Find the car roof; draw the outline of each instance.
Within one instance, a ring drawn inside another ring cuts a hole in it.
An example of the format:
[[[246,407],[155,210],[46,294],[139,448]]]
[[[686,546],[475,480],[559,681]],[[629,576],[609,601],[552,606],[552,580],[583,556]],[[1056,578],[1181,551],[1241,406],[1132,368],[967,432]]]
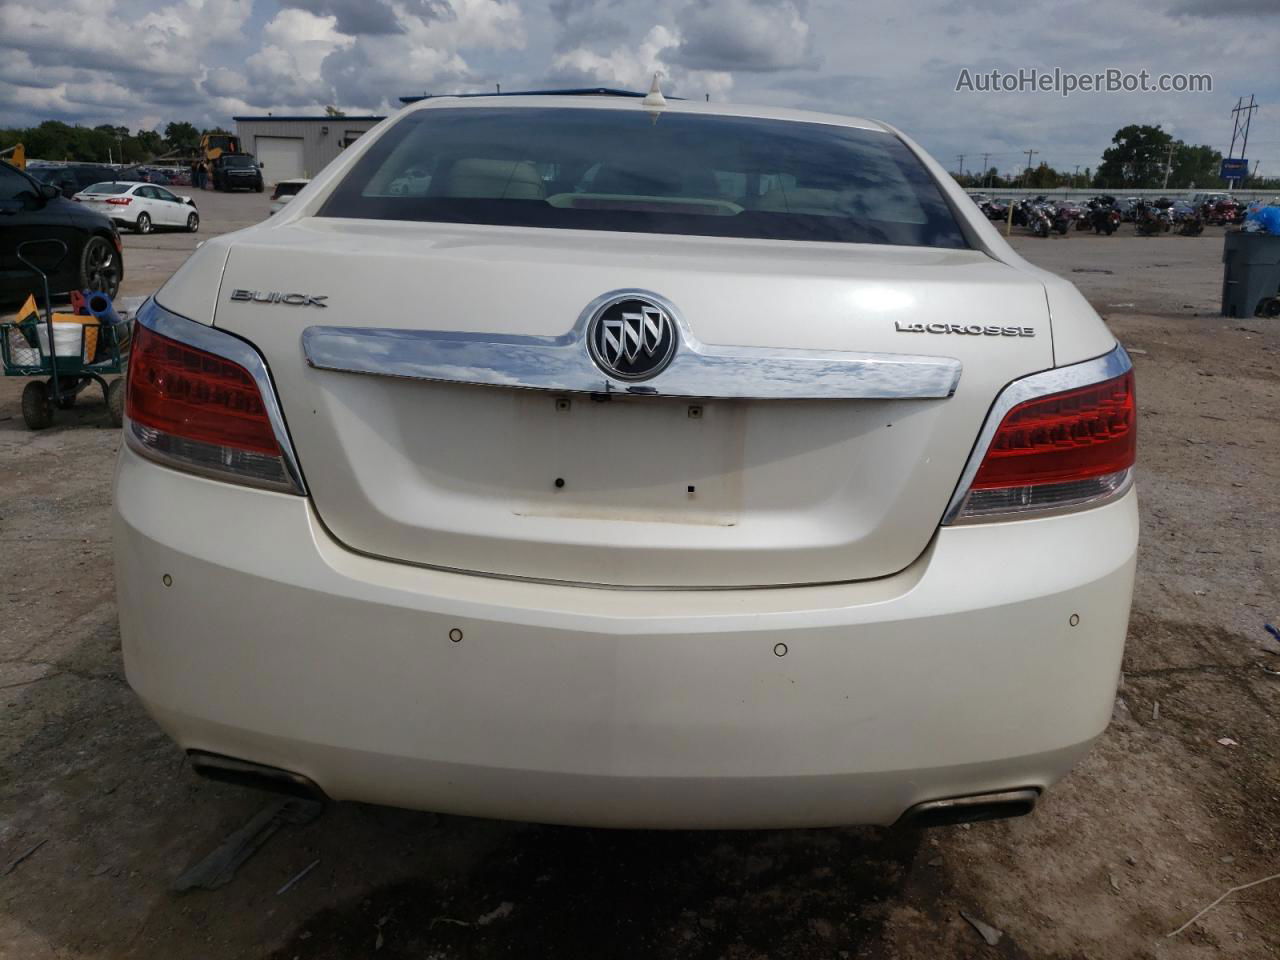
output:
[[[655,109],[645,105],[644,101],[631,96],[473,95],[469,96],[434,96],[405,107],[399,115],[435,109],[477,109],[538,107],[549,108],[602,109],[637,111]],[[886,125],[878,121],[851,116],[771,106],[705,102],[670,99],[660,109],[665,113],[693,114],[782,120],[826,124],[890,133]]]

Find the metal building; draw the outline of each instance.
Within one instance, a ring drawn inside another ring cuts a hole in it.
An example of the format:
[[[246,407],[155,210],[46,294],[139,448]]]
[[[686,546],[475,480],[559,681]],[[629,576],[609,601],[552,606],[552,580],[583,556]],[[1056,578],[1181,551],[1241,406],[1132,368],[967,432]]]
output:
[[[384,118],[379,116],[238,116],[233,118],[243,150],[253,154],[261,165],[265,181],[269,184],[285,179],[314,177],[347,146]]]

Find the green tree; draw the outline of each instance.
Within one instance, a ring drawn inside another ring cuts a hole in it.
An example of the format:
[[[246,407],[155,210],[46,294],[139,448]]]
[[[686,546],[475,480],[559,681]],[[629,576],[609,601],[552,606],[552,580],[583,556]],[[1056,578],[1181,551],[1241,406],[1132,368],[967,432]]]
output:
[[[327,105],[325,108],[325,115],[328,117],[345,117],[346,115],[344,111],[333,105]]]
[[[163,137],[166,143],[171,149],[194,148],[198,145],[200,138],[200,131],[192,124],[185,121],[171,122],[165,126]]]
[[[153,159],[166,153],[168,149],[161,134],[153,130],[144,130],[140,129],[135,133],[133,138],[137,143],[141,152],[145,155],[145,159]]]
[[[1032,188],[1042,189],[1058,187],[1064,183],[1069,177],[1057,171],[1043,161],[1038,167],[1024,174],[1023,185]]]
[[[1207,145],[1189,145],[1178,141],[1175,146],[1169,181],[1169,187],[1181,189],[1196,186],[1203,187],[1219,185],[1220,164],[1222,157],[1220,152]]]
[[[1118,130],[1112,140],[1113,146],[1105,149],[1093,186],[1101,188],[1117,188],[1123,187],[1144,188],[1163,186],[1166,165],[1174,139],[1159,126],[1132,124]]]

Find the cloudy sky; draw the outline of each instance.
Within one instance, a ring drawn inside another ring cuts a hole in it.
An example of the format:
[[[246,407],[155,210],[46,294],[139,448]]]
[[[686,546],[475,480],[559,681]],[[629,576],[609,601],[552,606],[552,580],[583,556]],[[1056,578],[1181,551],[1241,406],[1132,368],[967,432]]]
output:
[[[1003,170],[1019,169],[1029,148],[1059,169],[1093,166],[1116,128],[1128,122],[1159,123],[1182,139],[1227,148],[1236,97],[1256,93],[1263,107],[1255,116],[1249,151],[1265,174],[1280,175],[1280,73],[1275,41],[1280,35],[1280,0],[1113,0],[1091,4],[1053,0],[657,0],[0,0],[0,126],[25,126],[46,119],[152,127],[180,118],[208,127],[240,114],[320,112],[329,103],[353,112],[388,112],[404,94],[453,92],[605,83],[646,90],[653,71],[662,72],[667,92],[690,97],[799,106],[885,119],[913,134],[947,166],[980,169],[984,152]],[[1107,70],[1212,74],[1212,93],[1125,94],[981,93],[955,90],[959,73],[1058,68],[1081,74]]]

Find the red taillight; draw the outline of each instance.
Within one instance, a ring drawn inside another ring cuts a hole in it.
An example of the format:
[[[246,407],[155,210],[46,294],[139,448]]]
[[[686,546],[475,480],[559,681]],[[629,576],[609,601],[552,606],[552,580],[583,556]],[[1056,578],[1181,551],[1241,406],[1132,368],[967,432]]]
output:
[[[985,489],[1067,482],[1120,472],[1134,465],[1136,446],[1136,425],[1133,375],[1131,371],[1108,381],[1027,401],[1010,410],[997,430],[970,488]]]
[[[128,370],[126,441],[136,452],[165,465],[216,479],[302,495],[304,491],[284,433],[265,368],[252,372],[229,356],[245,356],[249,362],[261,362],[257,354],[236,338],[191,324],[204,338],[227,342],[228,357],[159,333],[140,319],[134,336]],[[190,323],[152,304],[146,305],[155,316],[172,323]]]
[[[128,206],[132,201],[132,197],[111,197],[106,199],[106,203],[113,205]]]
[[[1122,495],[1130,487],[1136,450],[1136,410],[1132,369],[1109,379],[1025,400],[1009,409],[993,433],[981,461],[964,495],[948,514],[948,522],[1017,518],[1099,505]]]
[[[127,414],[132,422],[173,436],[206,444],[280,457],[281,452],[259,390],[250,373],[233,362],[178,342],[140,326],[133,341],[128,369]]]

